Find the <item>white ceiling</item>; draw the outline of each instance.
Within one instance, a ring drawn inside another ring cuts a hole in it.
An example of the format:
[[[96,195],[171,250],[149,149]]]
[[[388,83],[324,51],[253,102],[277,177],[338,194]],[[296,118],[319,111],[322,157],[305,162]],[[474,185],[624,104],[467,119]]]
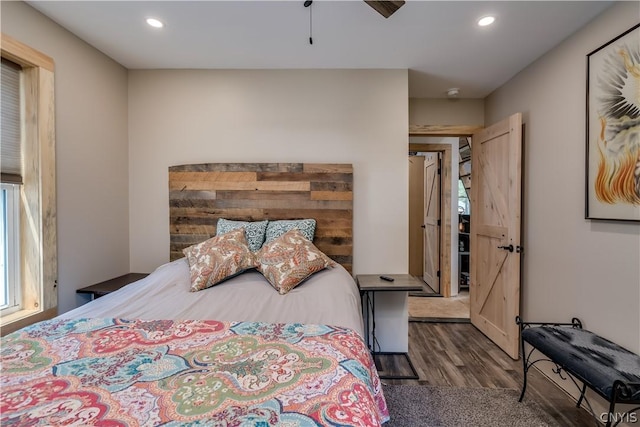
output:
[[[312,7],[313,45],[309,44],[309,9],[303,6],[303,1],[264,1],[28,1],[30,5],[129,69],[208,68],[292,69],[297,68],[409,68],[409,92],[411,97],[444,97],[448,88],[458,87],[462,98],[483,98],[536,59],[584,25],[613,3],[608,1],[409,1],[387,20],[362,1],[314,1]],[[491,27],[480,28],[475,23],[478,18],[493,13],[498,19]],[[143,21],[152,15],[167,24],[160,30],[151,28]]]

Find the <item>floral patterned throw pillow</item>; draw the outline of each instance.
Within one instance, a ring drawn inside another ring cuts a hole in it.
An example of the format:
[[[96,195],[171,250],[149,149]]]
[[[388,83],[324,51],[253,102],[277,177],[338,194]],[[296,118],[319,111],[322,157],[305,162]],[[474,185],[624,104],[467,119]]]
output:
[[[269,221],[268,220],[251,222],[245,221],[237,221],[220,218],[217,223],[216,230],[216,235],[220,236],[233,230],[240,228],[244,228],[247,242],[251,251],[256,252],[261,248],[265,240],[266,229]]]
[[[191,285],[190,291],[194,292],[208,288],[256,266],[255,256],[248,247],[244,228],[238,228],[220,236],[216,236],[196,245],[191,246],[183,250],[189,264]]]
[[[300,230],[305,237],[310,241],[313,242],[316,225],[316,219],[301,219],[299,220],[285,220],[269,221],[266,230],[265,243],[268,243],[274,240],[288,231],[294,229]]]
[[[286,294],[311,275],[328,267],[333,267],[336,263],[317,248],[303,234],[300,230],[292,229],[271,242],[265,243],[261,250],[256,254],[258,269],[280,294]]]

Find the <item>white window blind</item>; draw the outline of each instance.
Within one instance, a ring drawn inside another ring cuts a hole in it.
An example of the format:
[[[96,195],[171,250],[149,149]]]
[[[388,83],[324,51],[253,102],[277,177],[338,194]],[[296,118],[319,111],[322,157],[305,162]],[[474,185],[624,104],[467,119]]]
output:
[[[20,131],[21,127],[20,123],[20,66],[3,58],[1,62],[0,78],[1,100],[0,108],[1,124],[0,131],[1,153],[0,152],[2,182],[22,183],[22,165],[20,141]]]

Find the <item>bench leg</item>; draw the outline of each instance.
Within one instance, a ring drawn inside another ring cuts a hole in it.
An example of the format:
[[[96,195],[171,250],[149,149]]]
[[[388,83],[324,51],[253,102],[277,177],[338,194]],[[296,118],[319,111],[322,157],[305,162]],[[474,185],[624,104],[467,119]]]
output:
[[[522,402],[523,399],[526,391],[527,383],[527,370],[525,367],[524,373],[524,377],[522,390],[520,396],[518,400],[518,402]]]
[[[528,369],[527,362],[530,355],[525,356],[525,350],[524,341],[522,338],[522,334],[520,334],[521,352],[521,356],[523,363],[523,385],[520,397],[519,396],[518,402],[522,402],[523,399],[526,391],[527,383],[527,377]]]
[[[586,383],[583,383],[583,385],[579,399],[578,399],[576,407],[578,407],[579,408],[584,397],[585,397],[586,387]]]
[[[526,389],[526,380],[525,378],[525,382],[522,389],[521,394],[518,400],[518,402],[522,402]]]
[[[613,398],[610,403],[609,410],[607,416],[607,420],[606,427],[611,427],[614,413],[615,403],[615,398]],[[616,422],[616,426],[618,423],[619,422]]]

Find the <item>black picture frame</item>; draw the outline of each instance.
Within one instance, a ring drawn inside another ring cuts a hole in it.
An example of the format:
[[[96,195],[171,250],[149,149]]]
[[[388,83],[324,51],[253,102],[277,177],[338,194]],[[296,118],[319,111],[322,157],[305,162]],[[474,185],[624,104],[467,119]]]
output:
[[[592,220],[627,221],[640,222],[640,102],[635,88],[640,87],[640,22],[608,42],[587,54],[586,123],[585,202],[585,218]]]

